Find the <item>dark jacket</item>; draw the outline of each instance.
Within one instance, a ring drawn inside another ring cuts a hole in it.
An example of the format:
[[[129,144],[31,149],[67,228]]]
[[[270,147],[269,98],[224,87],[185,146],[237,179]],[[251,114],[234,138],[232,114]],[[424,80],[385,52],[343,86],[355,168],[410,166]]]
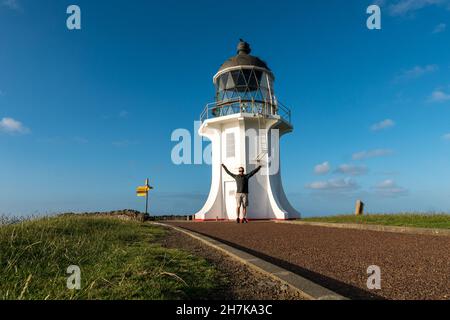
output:
[[[258,167],[254,170],[247,174],[242,175],[238,174],[234,174],[229,171],[225,166],[223,166],[225,170],[229,175],[235,179],[237,187],[236,193],[244,193],[248,194],[249,193],[248,184],[249,178],[250,178],[258,172],[261,168],[261,166]]]

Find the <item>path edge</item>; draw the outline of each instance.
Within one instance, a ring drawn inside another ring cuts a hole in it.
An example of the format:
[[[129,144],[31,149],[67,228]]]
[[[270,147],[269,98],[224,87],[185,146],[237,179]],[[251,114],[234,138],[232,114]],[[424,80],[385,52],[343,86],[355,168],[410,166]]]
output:
[[[287,224],[291,224],[311,226],[332,228],[345,229],[366,230],[370,231],[385,232],[397,233],[404,234],[425,235],[442,236],[450,236],[450,229],[423,228],[415,227],[390,226],[371,224],[342,223],[323,222],[319,222],[301,221],[294,220],[292,221],[275,221],[275,223]]]

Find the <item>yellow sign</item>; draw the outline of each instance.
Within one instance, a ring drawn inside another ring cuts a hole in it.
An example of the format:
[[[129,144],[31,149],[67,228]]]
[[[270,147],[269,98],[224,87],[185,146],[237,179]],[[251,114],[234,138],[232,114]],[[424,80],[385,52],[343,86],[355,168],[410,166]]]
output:
[[[138,197],[146,197],[148,195],[148,191],[149,191],[153,189],[154,188],[150,186],[147,179],[145,183],[147,184],[145,186],[141,186],[137,187],[136,192]]]
[[[138,186],[136,189],[136,193],[138,197],[144,197],[146,198],[146,202],[145,213],[147,216],[148,212],[148,192],[154,188],[149,185],[149,179],[146,179],[145,184],[144,186]]]

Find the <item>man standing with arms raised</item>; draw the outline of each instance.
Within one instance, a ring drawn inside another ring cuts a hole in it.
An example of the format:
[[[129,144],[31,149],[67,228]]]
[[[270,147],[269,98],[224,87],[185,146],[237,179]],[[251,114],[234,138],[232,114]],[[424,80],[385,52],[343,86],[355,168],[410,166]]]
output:
[[[240,223],[240,207],[243,206],[243,216],[242,223],[248,223],[247,217],[248,197],[249,190],[248,187],[248,182],[250,178],[258,172],[262,168],[259,166],[248,174],[244,174],[244,168],[242,167],[239,168],[239,174],[236,175],[230,172],[224,164],[221,165],[229,175],[235,179],[237,188],[236,193],[237,211],[236,209],[237,215],[237,223]]]

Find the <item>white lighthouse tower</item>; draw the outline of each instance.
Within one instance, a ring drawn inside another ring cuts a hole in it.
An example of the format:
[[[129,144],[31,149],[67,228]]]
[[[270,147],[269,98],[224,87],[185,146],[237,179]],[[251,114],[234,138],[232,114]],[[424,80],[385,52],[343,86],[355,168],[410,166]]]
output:
[[[225,164],[232,172],[237,173],[239,167],[243,167],[247,173],[261,164],[262,168],[249,182],[249,205],[247,216],[249,220],[283,220],[299,218],[300,214],[290,204],[284,192],[281,181],[279,139],[285,134],[293,130],[290,110],[279,103],[274,94],[274,76],[265,62],[254,56],[250,55],[251,50],[249,44],[241,40],[238,46],[237,55],[226,61],[221,67],[213,79],[216,90],[216,102],[207,105],[201,116],[202,125],[199,130],[200,135],[211,140],[212,154],[212,179],[210,193],[205,205],[195,216],[195,220],[200,221],[223,220],[236,220],[236,184],[233,178],[226,174],[222,169],[221,164]]]

